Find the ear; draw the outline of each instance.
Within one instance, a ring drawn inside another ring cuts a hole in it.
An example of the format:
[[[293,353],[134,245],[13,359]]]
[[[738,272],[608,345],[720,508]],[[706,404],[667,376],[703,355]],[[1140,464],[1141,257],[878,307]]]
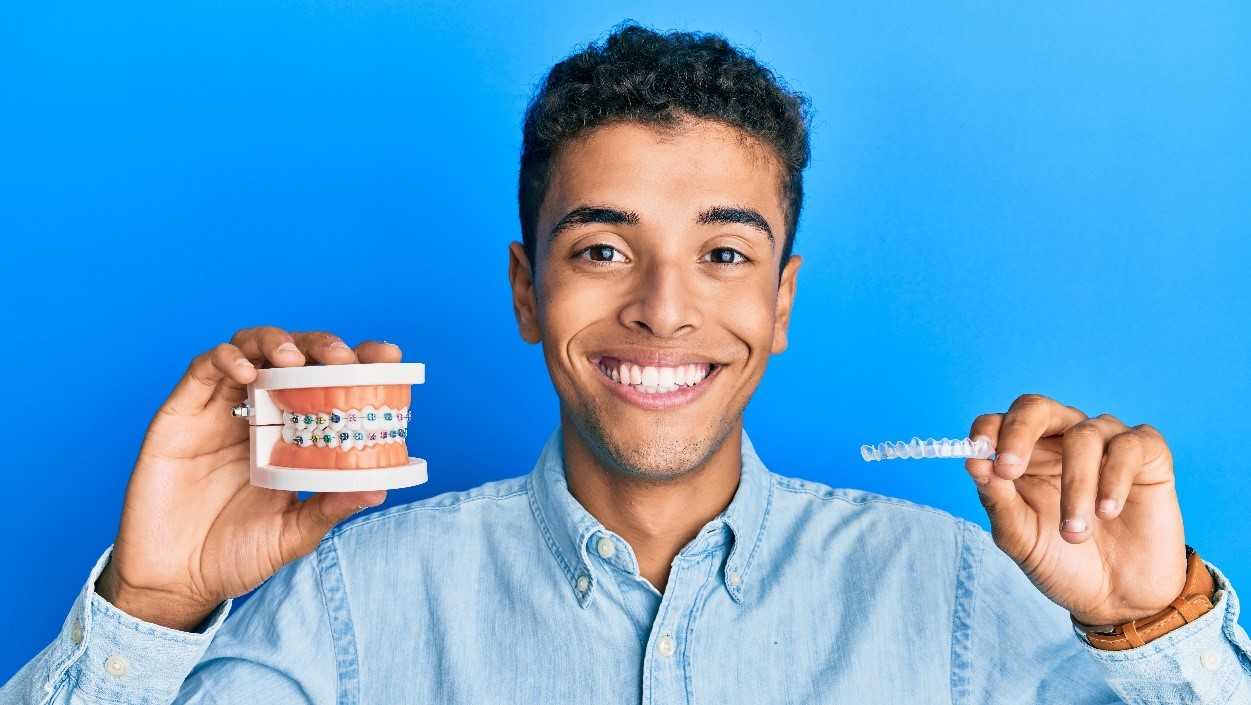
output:
[[[533,279],[529,261],[522,243],[514,241],[509,244],[509,267],[508,274],[512,290],[514,311],[521,337],[527,342],[533,344],[541,340],[537,314],[537,305]]]
[[[793,254],[789,259],[781,275],[777,295],[773,340],[771,352],[777,354],[785,351],[788,345],[788,330],[796,289],[797,274],[802,264],[802,257]]]

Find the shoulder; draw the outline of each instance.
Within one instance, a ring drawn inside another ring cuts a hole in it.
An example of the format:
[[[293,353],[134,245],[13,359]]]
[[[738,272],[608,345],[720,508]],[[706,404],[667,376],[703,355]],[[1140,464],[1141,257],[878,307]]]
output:
[[[772,504],[779,520],[804,525],[804,533],[839,534],[842,540],[854,535],[865,546],[925,549],[942,548],[951,551],[951,557],[968,549],[968,544],[980,541],[978,532],[986,533],[979,525],[942,509],[899,498],[859,489],[835,487],[816,481],[770,472],[774,488]]]
[[[481,529],[486,518],[491,522],[506,525],[529,516],[529,479],[527,474],[488,482],[469,489],[446,492],[426,498],[394,506],[352,519],[339,525],[323,541],[333,541],[341,546],[361,547],[381,541],[390,542],[418,532],[424,535],[440,536],[452,532],[463,533],[467,528]]]

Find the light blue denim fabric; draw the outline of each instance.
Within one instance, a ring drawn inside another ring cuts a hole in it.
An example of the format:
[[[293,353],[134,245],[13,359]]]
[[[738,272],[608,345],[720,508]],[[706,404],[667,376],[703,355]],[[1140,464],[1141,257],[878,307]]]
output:
[[[227,619],[231,603],[222,604],[201,633],[176,632],[130,618],[97,596],[91,588],[109,553],[97,563],[57,638],[0,691],[1,703],[243,703],[250,704],[531,703],[585,705],[626,704],[997,703],[1251,703],[1251,642],[1238,623],[1238,599],[1225,577],[1213,567],[1220,592],[1215,611],[1143,647],[1120,652],[1096,651],[1073,630],[1066,611],[1043,597],[980,526],[935,509],[892,498],[772,474],[743,433],[741,480],[733,501],[677,555],[663,596],[640,576],[633,549],[589,514],[566,488],[559,429],[552,434],[530,474],[365,515],[336,528],[312,554],[283,568]]]

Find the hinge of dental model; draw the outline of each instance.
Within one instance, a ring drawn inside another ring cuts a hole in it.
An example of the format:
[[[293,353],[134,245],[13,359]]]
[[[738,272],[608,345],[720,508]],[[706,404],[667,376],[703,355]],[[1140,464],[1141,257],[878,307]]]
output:
[[[993,459],[995,454],[988,441],[982,437],[975,440],[969,438],[957,439],[944,438],[937,440],[930,438],[923,441],[918,437],[914,437],[907,444],[901,441],[880,443],[875,446],[866,444],[859,448],[864,461],[874,461],[896,459],[947,458],[966,458]]]

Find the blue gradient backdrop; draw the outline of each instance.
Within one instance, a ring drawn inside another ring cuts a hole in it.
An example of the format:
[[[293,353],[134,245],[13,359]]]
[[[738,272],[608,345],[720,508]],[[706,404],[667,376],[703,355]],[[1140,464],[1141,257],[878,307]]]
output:
[[[759,3],[560,3],[417,4],[392,2],[8,3],[0,13],[0,221],[4,385],[11,417],[0,522],[0,679],[6,679],[53,636],[93,560],[115,535],[125,483],[150,417],[193,357],[241,327],[264,323],[395,340],[428,368],[428,383],[416,389],[412,447],[430,461],[430,483],[390,495],[395,504],[526,472],[558,415],[541,353],[517,337],[506,280],[506,242],[518,238],[514,194],[522,108],[549,65],[628,16],[655,27],[717,31],[747,48],[814,101],[813,154],[796,253],[804,255],[790,351],[775,358],[747,414],[747,429],[774,471],[905,497],[987,524],[970,480],[956,461],[865,465],[858,444],[886,439],[964,434],[977,413],[1002,410],[1021,392],[1041,392],[1081,408],[1158,426],[1173,448],[1188,539],[1251,596],[1247,400],[1250,396],[1247,267],[1251,196],[1251,13],[1245,3],[1113,7],[1084,3],[912,3],[891,9],[806,3],[762,17]]]

